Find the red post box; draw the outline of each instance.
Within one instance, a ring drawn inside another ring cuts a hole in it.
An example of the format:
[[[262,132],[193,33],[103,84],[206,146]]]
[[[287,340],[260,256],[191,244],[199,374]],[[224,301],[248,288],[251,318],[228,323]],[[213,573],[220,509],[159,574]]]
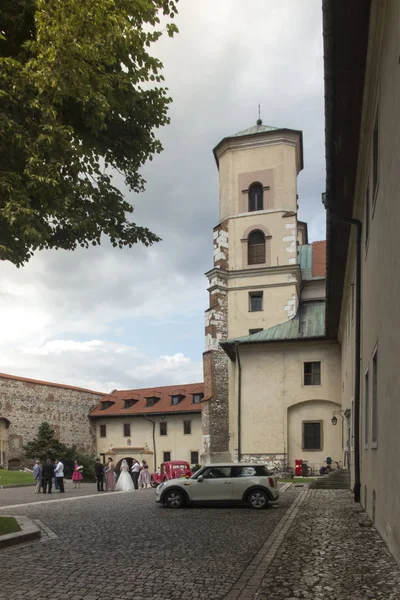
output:
[[[295,462],[295,475],[298,476],[302,476],[302,470],[303,460],[301,459],[296,459]]]

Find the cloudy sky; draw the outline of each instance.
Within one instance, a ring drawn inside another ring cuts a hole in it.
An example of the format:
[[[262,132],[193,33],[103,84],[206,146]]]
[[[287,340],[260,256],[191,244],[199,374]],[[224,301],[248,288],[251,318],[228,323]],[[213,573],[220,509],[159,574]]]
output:
[[[300,129],[304,135],[305,170],[299,176],[300,219],[308,221],[310,240],[325,239],[325,227],[321,193],[324,189],[324,147],[321,0],[180,0],[177,22],[180,32],[174,39],[164,38],[152,50],[164,62],[164,75],[174,101],[170,113],[172,123],[160,133],[165,151],[143,170],[148,185],[145,194],[127,196],[135,207],[135,221],[148,226],[164,240],[151,248],[113,249],[109,245],[71,253],[51,251],[39,252],[25,268],[18,269],[7,263],[0,264],[0,372],[80,386],[101,391],[202,381],[202,352],[204,348],[204,313],[208,302],[206,272],[212,265],[212,227],[218,223],[218,174],[211,150],[222,138],[255,124],[260,102],[263,124]]]

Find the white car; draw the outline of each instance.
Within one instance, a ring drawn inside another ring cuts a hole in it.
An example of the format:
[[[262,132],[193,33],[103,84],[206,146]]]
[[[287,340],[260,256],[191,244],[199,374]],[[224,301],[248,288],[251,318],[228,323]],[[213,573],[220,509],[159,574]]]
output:
[[[254,509],[264,509],[270,501],[276,501],[279,497],[277,479],[268,469],[265,465],[242,463],[221,463],[204,466],[188,479],[175,479],[160,484],[156,489],[156,502],[164,504],[167,508],[179,508],[192,503],[218,502],[227,503],[244,503]]]

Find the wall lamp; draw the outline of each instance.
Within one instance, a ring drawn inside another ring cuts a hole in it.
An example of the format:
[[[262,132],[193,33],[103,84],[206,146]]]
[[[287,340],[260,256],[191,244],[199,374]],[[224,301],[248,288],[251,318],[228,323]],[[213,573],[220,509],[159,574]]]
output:
[[[338,420],[336,416],[338,414],[343,420],[348,418],[350,414],[350,410],[348,409],[347,409],[343,411],[342,410],[338,411],[333,411],[333,416],[331,420],[332,425],[335,426],[337,425]]]

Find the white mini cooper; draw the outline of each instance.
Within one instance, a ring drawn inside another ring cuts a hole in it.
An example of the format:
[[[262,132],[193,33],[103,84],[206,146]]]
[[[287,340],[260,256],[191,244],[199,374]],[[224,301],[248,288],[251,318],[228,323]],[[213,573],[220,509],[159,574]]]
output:
[[[160,484],[156,490],[156,502],[162,503],[169,508],[180,508],[187,504],[212,502],[231,503],[243,503],[254,509],[264,509],[270,501],[276,501],[279,497],[277,481],[265,465],[243,463],[223,463],[204,466],[188,479],[175,479]]]

